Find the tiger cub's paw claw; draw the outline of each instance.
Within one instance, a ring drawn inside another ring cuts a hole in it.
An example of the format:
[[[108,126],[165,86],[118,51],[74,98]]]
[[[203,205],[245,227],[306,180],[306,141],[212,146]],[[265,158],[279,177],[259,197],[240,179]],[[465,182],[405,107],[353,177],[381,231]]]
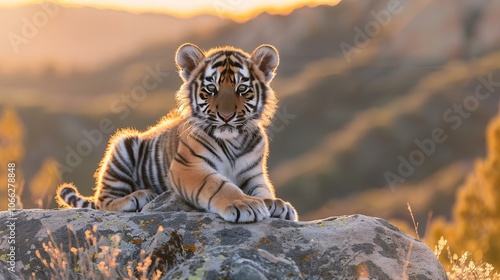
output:
[[[270,217],[270,214],[266,205],[262,199],[253,197],[249,197],[247,198],[234,201],[229,205],[225,207],[224,211],[221,213],[219,213],[224,220],[231,222],[239,223],[243,223],[256,222],[264,219]]]
[[[282,200],[278,198],[274,199],[266,199],[264,200],[269,211],[270,215],[270,217],[284,219],[292,221],[298,221],[298,215],[296,211],[293,206],[289,203]]]

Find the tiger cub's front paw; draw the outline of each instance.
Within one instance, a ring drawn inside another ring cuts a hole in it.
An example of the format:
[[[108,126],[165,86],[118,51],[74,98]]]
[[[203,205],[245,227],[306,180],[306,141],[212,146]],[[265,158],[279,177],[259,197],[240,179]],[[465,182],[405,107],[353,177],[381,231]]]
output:
[[[260,198],[252,197],[248,196],[243,199],[236,200],[219,212],[219,215],[225,220],[230,222],[241,223],[256,222],[264,219],[270,217],[270,214],[266,205],[264,201]]]
[[[282,200],[278,198],[274,199],[264,199],[270,213],[270,217],[272,217],[289,220],[294,221],[298,221],[298,215],[296,211],[293,206],[289,203]]]

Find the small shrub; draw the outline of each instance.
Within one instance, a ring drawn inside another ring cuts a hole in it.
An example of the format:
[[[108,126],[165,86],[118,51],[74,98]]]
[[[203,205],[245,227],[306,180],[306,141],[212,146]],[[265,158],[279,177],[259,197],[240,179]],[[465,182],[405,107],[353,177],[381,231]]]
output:
[[[466,251],[460,256],[451,253],[449,246],[447,246],[447,240],[441,237],[436,246],[434,252],[437,258],[439,259],[445,247],[448,254],[448,264],[442,263],[447,271],[447,275],[450,280],[500,280],[500,274],[495,271],[494,267],[490,264],[482,262],[475,262],[470,253]]]

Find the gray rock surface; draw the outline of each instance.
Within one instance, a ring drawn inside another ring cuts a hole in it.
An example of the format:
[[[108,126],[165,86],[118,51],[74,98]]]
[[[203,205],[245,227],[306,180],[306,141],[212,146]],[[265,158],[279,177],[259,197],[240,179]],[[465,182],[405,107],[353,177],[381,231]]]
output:
[[[52,279],[56,273],[77,279],[88,279],[92,275],[102,275],[97,264],[113,266],[113,262],[105,257],[116,253],[113,258],[117,264],[112,274],[119,277],[128,275],[127,266],[138,276],[137,268],[143,266],[150,267],[142,273],[149,277],[157,270],[164,273],[163,279],[176,278],[187,279],[188,275],[202,279],[237,279],[308,279],[446,279],[445,271],[432,252],[426,245],[401,231],[384,220],[361,215],[342,216],[307,222],[293,222],[276,219],[266,219],[258,223],[246,224],[227,223],[214,214],[198,212],[187,212],[189,205],[180,206],[184,211],[169,211],[161,200],[173,198],[167,195],[156,200],[140,213],[121,213],[79,209],[51,210],[23,210],[15,213],[16,269],[19,274],[30,276],[34,273],[37,279]],[[9,247],[7,243],[7,230],[3,225],[0,229],[0,260],[5,260]],[[0,212],[0,224],[5,225],[10,215],[6,212]],[[59,254],[66,262],[58,261],[56,254],[51,254],[49,240]],[[147,255],[152,263],[144,266]],[[49,269],[51,262],[58,269]],[[91,270],[91,274],[82,270]]]
[[[281,279],[297,280],[303,279],[298,268],[293,261],[277,257],[265,250],[253,248],[242,248],[230,246],[218,246],[201,253],[170,270],[162,279],[187,279],[191,277],[196,278],[196,277],[208,279],[227,279],[250,280]]]

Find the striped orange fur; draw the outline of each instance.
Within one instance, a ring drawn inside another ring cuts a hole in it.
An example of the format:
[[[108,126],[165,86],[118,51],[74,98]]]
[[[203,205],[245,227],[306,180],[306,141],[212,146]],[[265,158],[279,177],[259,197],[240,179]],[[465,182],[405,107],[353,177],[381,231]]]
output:
[[[132,130],[120,130],[113,136],[97,173],[97,185],[94,197],[83,197],[72,184],[63,184],[58,190],[58,203],[66,207],[90,208],[117,211],[139,211],[156,196],[169,189],[173,189],[179,196],[195,207],[218,214],[224,219],[231,222],[252,222],[271,217],[293,220],[298,220],[297,213],[291,204],[275,197],[274,189],[268,177],[266,164],[268,153],[268,139],[265,129],[275,112],[277,100],[270,84],[279,63],[278,51],[270,45],[261,45],[250,54],[232,47],[215,48],[205,52],[193,44],[181,45],[176,54],[176,63],[184,83],[176,95],[178,106],[154,127],[144,132]]]

